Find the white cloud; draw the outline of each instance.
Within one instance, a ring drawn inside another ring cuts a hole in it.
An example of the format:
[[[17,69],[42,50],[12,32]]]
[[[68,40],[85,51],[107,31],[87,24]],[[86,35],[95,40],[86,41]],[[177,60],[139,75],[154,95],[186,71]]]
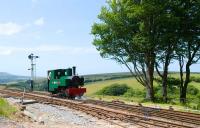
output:
[[[0,55],[10,55],[18,53],[22,53],[26,54],[30,52],[34,52],[39,53],[37,52],[48,53],[63,53],[67,55],[74,55],[91,54],[95,54],[98,52],[94,49],[96,48],[88,47],[72,47],[60,45],[49,45],[43,44],[45,45],[39,45],[41,46],[30,48],[32,47],[14,47],[4,46],[0,46]]]
[[[4,36],[8,36],[16,34],[22,31],[23,30],[23,26],[15,23],[13,22],[9,22],[7,23],[0,23],[0,35]]]
[[[41,17],[40,18],[34,21],[34,24],[37,26],[43,26],[44,24],[44,19],[45,18]]]

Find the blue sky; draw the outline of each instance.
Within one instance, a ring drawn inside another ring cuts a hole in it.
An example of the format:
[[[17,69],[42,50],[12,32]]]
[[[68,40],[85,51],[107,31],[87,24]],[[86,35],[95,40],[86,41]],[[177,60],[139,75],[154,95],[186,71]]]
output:
[[[77,68],[79,74],[89,74],[109,72],[120,72],[127,71],[127,69],[113,61],[106,59],[102,59],[92,44],[93,37],[90,33],[92,24],[97,21],[97,16],[100,12],[101,6],[105,5],[105,0],[35,0],[0,0],[0,55],[1,61],[0,72],[7,72],[22,75],[28,75],[31,73],[27,70],[30,66],[30,62],[27,57],[31,53],[41,56],[37,61],[37,76],[46,76],[46,72],[48,69],[65,68],[75,65]]]
[[[0,72],[7,72],[20,75],[28,75],[31,73],[27,70],[30,66],[30,62],[27,57],[31,52],[41,57],[37,61],[37,76],[45,76],[48,69],[67,68],[74,65],[78,67],[77,68],[79,74],[93,74],[97,73],[120,72],[129,71],[124,67],[111,60],[101,58],[92,43],[93,37],[90,33],[92,24],[97,21],[98,21],[97,16],[99,13],[102,6],[105,5],[105,0],[0,0],[0,55],[1,61]],[[178,70],[178,65],[176,64],[172,64],[169,70]],[[197,65],[192,67],[192,71],[200,71]]]

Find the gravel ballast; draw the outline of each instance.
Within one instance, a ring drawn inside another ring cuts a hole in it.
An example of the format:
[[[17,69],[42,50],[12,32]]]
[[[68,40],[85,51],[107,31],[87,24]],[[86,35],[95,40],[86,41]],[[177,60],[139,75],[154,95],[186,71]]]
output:
[[[24,112],[28,113],[28,114],[33,116],[32,120],[35,122],[32,122],[38,125],[37,128],[82,128],[122,128],[116,123],[121,123],[119,124],[127,126],[130,128],[136,128],[133,126],[131,126],[127,124],[122,124],[121,122],[113,121],[107,121],[99,119],[95,117],[93,117],[82,112],[71,109],[64,107],[55,105],[36,103],[32,104],[27,104],[25,109]],[[16,103],[20,101],[17,99],[11,98],[7,98],[8,101],[12,103]],[[30,128],[36,126],[36,125],[25,123],[24,123],[23,127],[28,128]]]

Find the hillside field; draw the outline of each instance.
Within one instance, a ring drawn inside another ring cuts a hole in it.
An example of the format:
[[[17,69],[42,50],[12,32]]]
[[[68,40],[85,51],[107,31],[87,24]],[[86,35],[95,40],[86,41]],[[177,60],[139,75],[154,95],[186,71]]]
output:
[[[149,102],[145,100],[145,88],[139,83],[137,81],[134,77],[129,77],[131,78],[124,78],[120,79],[103,81],[99,82],[90,83],[86,84],[87,92],[85,95],[88,97],[95,99],[101,99],[110,101],[115,100],[122,100],[126,102],[136,104],[141,103],[149,105],[154,105],[154,103]],[[196,109],[200,109],[195,106],[198,106],[200,99],[197,98],[200,96],[200,82],[197,82],[191,81],[188,88],[193,91],[192,89],[194,88],[198,90],[197,95],[196,93],[194,94],[190,92],[187,94],[188,102],[186,105],[187,106],[182,106],[179,102],[179,87],[173,88],[172,92],[168,89],[170,91],[168,95],[171,100],[168,104],[162,103],[158,101],[156,101],[156,104],[160,104],[162,106],[167,106],[172,105],[177,106],[183,108],[187,107],[189,108]],[[100,94],[97,92],[99,92],[107,87],[108,87],[114,84],[124,84],[131,88],[134,91],[130,92],[134,94],[129,95],[129,92],[119,96],[113,96]],[[157,98],[161,98],[161,86],[156,82],[154,82],[155,90],[155,95]],[[173,73],[168,76],[179,79],[178,78],[179,76],[177,73]],[[193,73],[191,76],[196,78],[200,78],[200,74],[197,73]]]
[[[130,87],[137,90],[144,91],[145,88],[133,77],[128,77],[130,78],[124,78],[112,80],[101,81],[89,83],[87,83],[85,87],[87,88],[87,92],[86,95],[89,96],[95,96],[95,93],[105,87],[116,83],[121,84],[126,84]],[[188,85],[192,85],[194,86],[200,90],[200,83],[194,82],[193,81]],[[177,74],[170,74],[169,76],[177,78],[180,76],[176,73]],[[194,73],[190,76],[196,77],[200,77],[200,74]],[[158,83],[156,82],[153,83],[155,84],[153,85],[158,86]]]

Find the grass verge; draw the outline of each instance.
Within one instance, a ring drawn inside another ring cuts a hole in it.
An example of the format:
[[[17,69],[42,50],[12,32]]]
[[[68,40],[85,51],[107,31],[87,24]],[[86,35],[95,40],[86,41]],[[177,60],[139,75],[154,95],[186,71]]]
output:
[[[13,116],[16,111],[17,113],[17,108],[9,104],[5,99],[1,98],[0,99],[0,116],[2,116],[10,118]]]

